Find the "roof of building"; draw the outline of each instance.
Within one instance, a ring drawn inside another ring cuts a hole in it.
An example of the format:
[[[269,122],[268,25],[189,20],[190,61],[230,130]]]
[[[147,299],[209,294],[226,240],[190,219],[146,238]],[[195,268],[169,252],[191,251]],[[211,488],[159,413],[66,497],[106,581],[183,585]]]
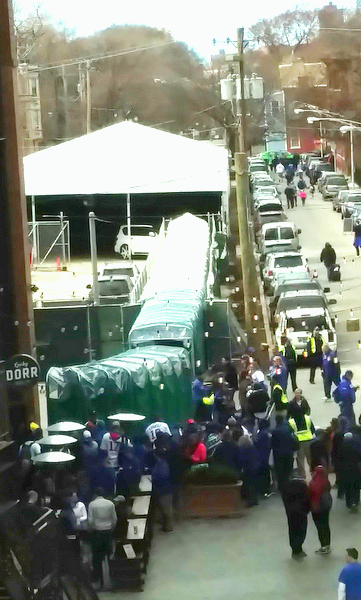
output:
[[[227,191],[229,183],[228,174],[228,150],[208,144],[128,121],[124,121],[27,156],[24,159],[25,190],[28,196],[48,196],[138,193],[223,192]]]

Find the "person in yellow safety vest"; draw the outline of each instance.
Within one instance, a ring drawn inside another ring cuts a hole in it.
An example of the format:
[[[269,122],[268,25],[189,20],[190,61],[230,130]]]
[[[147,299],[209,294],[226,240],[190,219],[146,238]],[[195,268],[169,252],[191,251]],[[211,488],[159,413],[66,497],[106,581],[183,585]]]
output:
[[[310,365],[310,383],[313,384],[315,383],[315,375],[317,367],[322,368],[322,347],[325,343],[320,333],[320,328],[316,326],[312,334],[309,338],[307,344],[307,350],[304,356],[309,359]]]
[[[311,460],[310,445],[315,433],[315,428],[309,415],[305,415],[301,409],[294,414],[294,417],[288,420],[291,429],[296,435],[299,443],[299,447],[296,458],[297,464],[297,468],[301,476],[304,478],[306,477],[305,466],[305,460],[306,458],[310,468]]]
[[[288,399],[286,394],[284,390],[280,384],[277,380],[273,378],[271,382],[272,389],[271,394],[271,405],[275,405],[275,414],[280,416],[286,417],[288,409]]]

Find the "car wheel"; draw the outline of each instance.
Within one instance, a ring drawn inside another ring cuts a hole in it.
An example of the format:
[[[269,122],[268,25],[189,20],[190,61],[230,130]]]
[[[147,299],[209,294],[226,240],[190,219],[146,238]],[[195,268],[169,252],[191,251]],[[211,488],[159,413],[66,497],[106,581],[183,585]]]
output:
[[[333,204],[333,211],[336,211],[336,208]]]
[[[129,248],[127,244],[123,244],[120,249],[120,254],[121,258],[125,260],[129,259]]]

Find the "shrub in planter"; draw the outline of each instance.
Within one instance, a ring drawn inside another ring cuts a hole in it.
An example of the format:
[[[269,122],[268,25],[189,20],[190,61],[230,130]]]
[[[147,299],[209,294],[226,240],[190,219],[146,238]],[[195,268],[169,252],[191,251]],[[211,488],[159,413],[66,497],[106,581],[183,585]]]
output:
[[[201,486],[206,485],[232,485],[237,483],[240,479],[239,475],[236,471],[229,467],[222,465],[213,464],[211,465],[205,464],[194,465],[185,473],[184,482],[185,485],[197,485]]]

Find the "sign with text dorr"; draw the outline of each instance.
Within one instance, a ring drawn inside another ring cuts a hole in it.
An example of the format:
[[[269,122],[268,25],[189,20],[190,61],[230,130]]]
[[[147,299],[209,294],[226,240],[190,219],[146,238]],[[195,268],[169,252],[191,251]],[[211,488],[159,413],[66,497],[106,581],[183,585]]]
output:
[[[23,354],[18,354],[5,361],[4,370],[6,385],[17,387],[29,387],[34,385],[38,382],[40,375],[40,367],[36,359],[29,355]]]

